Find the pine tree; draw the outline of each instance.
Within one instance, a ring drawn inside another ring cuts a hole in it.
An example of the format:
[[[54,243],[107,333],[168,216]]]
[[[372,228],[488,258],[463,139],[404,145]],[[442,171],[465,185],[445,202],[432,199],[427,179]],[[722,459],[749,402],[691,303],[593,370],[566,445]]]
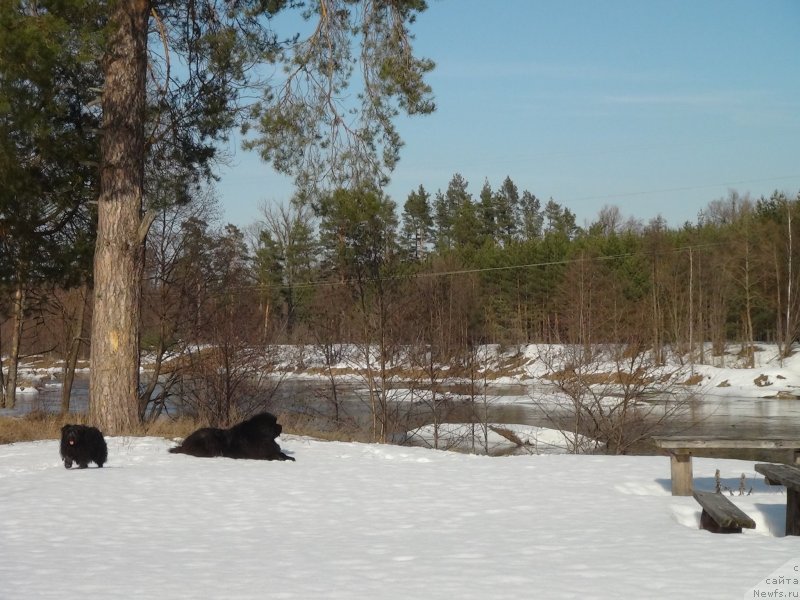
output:
[[[341,281],[350,279],[365,280],[378,278],[384,265],[396,260],[398,255],[397,236],[397,220],[394,203],[380,192],[370,188],[353,190],[340,189],[324,197],[319,208],[320,225],[319,231],[324,267],[336,273]]]
[[[421,260],[428,252],[433,230],[433,219],[431,213],[430,196],[421,184],[416,191],[410,193],[404,205],[402,220],[401,244],[408,257],[415,262]]]
[[[479,200],[477,208],[477,215],[481,229],[480,234],[484,240],[496,240],[497,236],[496,209],[494,194],[488,181],[486,179],[479,195]]]
[[[452,178],[445,193],[445,203],[451,216],[451,234],[453,247],[457,249],[473,248],[479,245],[479,226],[475,204],[468,190],[468,182],[457,172]]]
[[[517,232],[517,215],[519,211],[519,196],[517,188],[510,177],[506,177],[500,189],[495,196],[495,208],[497,228],[498,233],[503,243],[507,246],[516,238]]]
[[[266,223],[259,235],[258,246],[255,253],[255,274],[259,284],[264,291],[265,328],[269,326],[273,304],[282,307],[285,320],[287,334],[291,335],[295,324],[309,298],[310,292],[309,288],[297,288],[298,284],[304,283],[312,279],[312,268],[315,263],[318,245],[314,237],[309,215],[303,207],[282,208],[265,213]]]
[[[541,210],[541,203],[539,199],[529,191],[524,190],[520,200],[520,220],[519,227],[521,238],[525,241],[539,239],[542,234],[543,216]]]
[[[435,246],[438,252],[443,252],[453,247],[453,236],[452,232],[454,219],[455,219],[454,208],[448,204],[448,200],[444,193],[439,190],[436,194],[434,201],[434,214],[433,218],[434,222]]]
[[[550,199],[544,209],[544,218],[547,220],[545,232],[550,233],[559,234],[571,239],[580,231],[576,223],[576,218],[574,213],[569,209],[558,204],[552,199]]]
[[[97,249],[95,255],[95,308],[92,334],[91,407],[93,420],[110,434],[127,429],[136,422],[136,393],[138,380],[139,286],[143,272],[142,247],[153,213],[144,214],[146,148],[152,137],[168,140],[166,158],[176,153],[187,163],[193,161],[184,178],[190,184],[193,175],[208,175],[215,142],[236,119],[240,90],[254,72],[250,67],[260,61],[283,62],[288,68],[285,79],[269,90],[251,113],[258,118],[258,134],[252,143],[278,170],[294,174],[304,189],[317,189],[321,180],[382,180],[396,161],[401,142],[391,120],[399,111],[424,115],[434,108],[424,76],[434,65],[412,54],[408,26],[426,6],[422,0],[364,2],[357,8],[350,0],[316,0],[302,12],[308,18],[318,17],[321,26],[303,43],[282,45],[269,27],[268,18],[281,10],[299,7],[295,2],[229,2],[205,0],[189,3],[170,1],[129,0],[110,5],[103,65],[105,84],[102,98],[103,130]],[[342,112],[337,99],[355,69],[350,40],[361,35],[361,66],[367,80],[362,106],[352,121],[349,110]],[[147,135],[148,43],[151,23],[169,53],[150,54],[150,70],[161,84],[155,91],[169,118]],[[182,70],[169,68],[182,62]]]
[[[14,297],[12,345],[4,398],[5,406],[12,407],[14,403],[16,368],[23,322],[31,288],[49,282],[68,287],[88,280],[94,231],[88,202],[96,197],[96,164],[98,153],[98,120],[96,111],[89,108],[100,80],[100,71],[96,64],[87,59],[95,50],[99,37],[85,32],[101,26],[91,3],[76,0],[72,2],[36,2],[0,0],[0,233],[0,283],[12,287]]]

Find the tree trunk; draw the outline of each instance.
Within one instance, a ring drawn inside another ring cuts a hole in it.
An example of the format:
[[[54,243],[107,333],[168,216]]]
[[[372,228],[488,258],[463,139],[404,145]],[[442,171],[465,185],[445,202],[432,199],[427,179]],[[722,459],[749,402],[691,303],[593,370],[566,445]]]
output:
[[[653,354],[654,360],[658,365],[663,363],[661,338],[660,313],[661,312],[658,295],[658,280],[657,259],[654,253],[652,268],[652,314],[653,348]]]
[[[13,324],[11,347],[8,359],[7,377],[5,383],[4,407],[12,410],[15,406],[18,366],[25,311],[25,291],[24,284],[20,279],[17,283],[17,287],[15,291],[12,320]]]
[[[787,216],[787,239],[788,243],[787,254],[787,281],[786,312],[784,338],[782,357],[789,357],[791,345],[794,338],[794,331],[792,315],[793,293],[793,265],[792,220],[791,208],[789,202],[786,202]]]
[[[60,410],[62,415],[66,415],[70,410],[70,405],[71,393],[74,381],[76,366],[83,337],[83,327],[85,319],[87,286],[84,286],[78,294],[80,305],[77,315],[77,321],[74,326],[74,334],[69,341],[68,355],[64,367],[63,383],[61,390],[61,406]]]
[[[695,358],[694,353],[695,348],[694,343],[694,268],[693,251],[691,247],[689,249],[689,270],[688,293],[688,353],[691,369],[691,374],[694,375]]]
[[[753,323],[752,318],[752,294],[750,276],[751,265],[750,264],[750,247],[747,241],[745,251],[744,283],[745,293],[745,320],[746,340],[747,348],[746,352],[747,360],[747,367],[752,368],[755,366],[754,361],[755,345]]]
[[[781,277],[780,261],[777,248],[773,246],[773,262],[775,277],[775,291],[776,339],[781,359],[784,357],[783,338],[784,339],[783,331],[782,312]],[[781,364],[782,367],[782,359]]]
[[[102,97],[103,129],[101,140],[101,169],[97,237],[94,268],[94,311],[91,342],[90,411],[93,422],[108,435],[128,431],[139,421],[137,405],[139,354],[140,286],[143,269],[143,242],[146,232],[141,215],[142,205],[145,144],[144,136],[148,17],[150,8],[148,0],[127,0],[115,3],[110,19],[110,39],[103,65],[105,81]]]
[[[155,359],[150,376],[150,380],[140,396],[138,396],[138,405],[139,417],[142,421],[146,421],[147,408],[151,401],[154,393],[159,382],[164,356],[166,351],[165,345],[166,334],[163,319],[160,325],[160,331],[157,346],[155,353]]]

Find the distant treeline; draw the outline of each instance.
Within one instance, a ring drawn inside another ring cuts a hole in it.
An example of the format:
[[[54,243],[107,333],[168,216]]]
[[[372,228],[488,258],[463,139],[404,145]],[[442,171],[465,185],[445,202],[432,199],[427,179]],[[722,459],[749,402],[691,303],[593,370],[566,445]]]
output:
[[[527,190],[520,193],[509,177],[495,190],[485,183],[476,199],[467,190],[466,180],[456,174],[445,191],[431,195],[422,187],[410,194],[400,212],[391,201],[374,193],[338,192],[309,209],[293,208],[270,214],[260,230],[252,265],[253,290],[270,328],[288,341],[313,341],[335,324],[339,340],[384,339],[375,332],[388,332],[388,339],[409,343],[438,337],[451,343],[628,343],[657,350],[668,345],[684,353],[708,340],[719,353],[727,342],[741,342],[747,349],[757,340],[777,341],[787,349],[797,335],[800,316],[800,237],[797,200],[779,192],[754,200],[734,192],[707,205],[695,222],[671,229],[662,218],[646,223],[624,218],[616,207],[606,207],[586,229],[577,226],[574,213],[550,199],[545,204]]]
[[[791,199],[781,192],[754,200],[735,193],[707,205],[695,222],[671,229],[662,218],[645,223],[623,217],[616,207],[605,207],[587,228],[577,226],[574,213],[551,199],[545,203],[507,178],[497,190],[485,184],[476,198],[467,190],[467,182],[456,173],[445,190],[431,194],[421,186],[409,195],[402,207],[375,190],[340,190],[309,202],[297,202],[265,212],[264,219],[244,232],[233,226],[215,227],[211,218],[213,202],[206,198],[158,213],[145,245],[146,278],[142,283],[143,323],[142,348],[165,357],[187,343],[285,343],[333,345],[347,342],[371,344],[385,354],[405,345],[430,348],[430,361],[483,343],[622,343],[659,352],[668,347],[702,362],[702,342],[712,342],[715,353],[734,341],[748,352],[756,340],[775,341],[788,350],[800,327],[800,195]],[[6,275],[0,306],[4,320],[0,342],[7,356],[19,332],[19,355],[51,351],[66,358],[77,346],[84,356],[91,322],[91,280],[88,272],[54,280]],[[23,264],[36,273],[35,256]]]

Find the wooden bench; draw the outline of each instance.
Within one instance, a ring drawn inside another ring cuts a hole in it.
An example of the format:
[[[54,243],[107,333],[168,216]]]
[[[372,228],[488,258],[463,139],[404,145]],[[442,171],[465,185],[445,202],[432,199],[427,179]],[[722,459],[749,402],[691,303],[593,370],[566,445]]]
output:
[[[800,535],[800,468],[783,464],[755,464],[755,470],[765,476],[767,483],[771,485],[784,485],[787,491],[786,502],[786,516],[785,535]]]
[[[670,455],[671,463],[671,483],[672,495],[688,496],[692,495],[693,487],[692,454],[703,454],[715,450],[785,450],[792,453],[791,461],[795,464],[800,463],[800,439],[770,438],[747,439],[707,436],[670,436],[666,437],[653,437],[656,446]]]
[[[755,529],[756,525],[753,520],[721,493],[694,491],[693,495],[702,508],[700,524],[701,528],[716,533],[741,533],[743,528]]]

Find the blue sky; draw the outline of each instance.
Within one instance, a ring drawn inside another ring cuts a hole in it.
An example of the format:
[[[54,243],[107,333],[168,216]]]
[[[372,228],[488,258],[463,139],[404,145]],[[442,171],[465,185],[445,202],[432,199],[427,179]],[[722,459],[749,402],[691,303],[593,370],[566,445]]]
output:
[[[434,115],[398,121],[405,146],[387,191],[401,209],[409,193],[421,184],[431,193],[445,189],[455,172],[464,176],[476,198],[486,179],[495,190],[508,175],[519,187],[546,201],[551,198],[576,213],[580,225],[591,223],[604,205],[616,205],[624,216],[647,221],[661,214],[673,226],[696,220],[698,212],[733,189],[759,197],[779,188],[794,197],[800,188],[800,0],[432,0],[413,28],[417,54],[433,59],[438,65],[429,78],[438,106]],[[292,193],[291,180],[277,174],[254,154],[236,150],[232,166],[221,169],[218,190],[226,221],[243,227],[260,218],[260,206],[288,201]]]

